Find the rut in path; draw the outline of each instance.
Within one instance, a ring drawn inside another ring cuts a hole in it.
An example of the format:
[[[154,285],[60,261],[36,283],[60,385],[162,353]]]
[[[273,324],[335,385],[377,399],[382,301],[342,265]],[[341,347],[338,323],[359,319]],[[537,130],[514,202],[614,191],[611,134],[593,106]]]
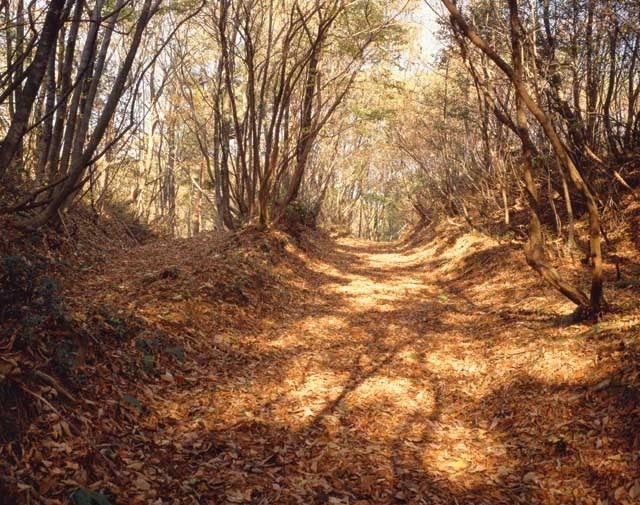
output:
[[[202,313],[192,316],[194,359],[143,388],[149,414],[140,420],[141,429],[118,435],[121,460],[144,462],[119,474],[120,483],[135,482],[128,490],[131,504],[161,498],[163,503],[321,503],[340,504],[425,503],[561,503],[574,501],[577,492],[589,496],[607,496],[617,469],[600,465],[595,475],[594,464],[620,452],[614,445],[597,447],[586,436],[592,408],[604,415],[600,406],[584,396],[586,378],[595,370],[595,349],[583,340],[559,337],[558,317],[567,307],[556,298],[526,296],[531,285],[519,284],[522,267],[509,256],[497,262],[489,280],[476,274],[497,251],[472,242],[457,250],[450,244],[407,250],[391,245],[344,239],[326,245],[321,256],[300,261],[298,285],[288,295],[288,302],[262,317],[258,323],[210,332]],[[100,290],[106,285],[134,280],[155,246],[144,246],[130,256],[120,279],[94,278],[89,289]],[[157,295],[136,299],[136,309],[148,319],[158,307]],[[182,294],[171,292],[167,299],[183,305]],[[615,464],[633,465],[625,453]],[[453,254],[468,254],[456,263]]]

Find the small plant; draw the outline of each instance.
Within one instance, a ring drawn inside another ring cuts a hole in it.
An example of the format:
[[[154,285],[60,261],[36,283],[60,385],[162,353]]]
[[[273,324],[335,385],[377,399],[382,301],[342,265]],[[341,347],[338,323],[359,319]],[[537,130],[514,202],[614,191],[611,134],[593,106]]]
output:
[[[15,344],[15,349],[24,349],[32,346],[37,335],[37,331],[41,326],[45,318],[42,316],[37,314],[27,313],[20,318]]]
[[[62,317],[62,303],[59,294],[60,287],[57,281],[47,277],[44,277],[39,284],[36,290],[36,294],[38,298],[38,303],[43,310],[58,317]]]
[[[153,370],[155,366],[155,359],[153,355],[151,354],[144,354],[142,357],[142,366],[145,373],[151,373]]]
[[[39,314],[43,316],[53,316],[56,320],[62,316],[62,303],[59,293],[59,284],[54,280],[41,274],[46,270],[46,263],[35,264],[20,256],[5,256],[0,259],[0,319],[7,318],[24,319],[23,324],[30,325],[34,321],[25,319],[34,314]]]
[[[128,405],[135,408],[139,413],[143,413],[146,409],[146,408],[137,398],[130,395],[123,395],[122,398],[122,402],[126,405]]]
[[[75,365],[76,355],[76,350],[72,341],[68,339],[63,339],[60,341],[55,343],[55,353],[53,359],[53,366],[56,372],[62,377],[71,378],[73,374],[73,369]],[[50,344],[53,348],[53,343]]]
[[[154,348],[153,347],[152,343],[146,339],[142,337],[140,337],[136,339],[136,348],[137,348],[144,351],[150,351]]]
[[[288,220],[290,218],[309,228],[314,228],[316,221],[316,214],[309,206],[299,201],[295,201],[288,205],[285,211],[285,216]]]
[[[29,302],[34,295],[35,289],[36,268],[24,258],[17,256],[5,256],[0,261],[0,318],[9,317],[16,317],[20,315],[21,311],[21,306]]]
[[[70,495],[76,505],[113,505],[106,496],[100,493],[91,491],[87,489],[83,488],[79,488]]]
[[[167,347],[164,349],[165,353],[166,353],[174,357],[177,361],[181,363],[185,361],[185,355],[184,350],[180,347]]]
[[[295,237],[299,235],[305,229],[315,229],[317,217],[315,212],[307,205],[298,201],[296,201],[289,204],[286,208],[284,213],[283,226],[286,231]]]
[[[102,308],[101,313],[103,323],[101,331],[113,337],[118,340],[122,341],[131,335],[133,328],[120,316],[112,314],[106,308]]]

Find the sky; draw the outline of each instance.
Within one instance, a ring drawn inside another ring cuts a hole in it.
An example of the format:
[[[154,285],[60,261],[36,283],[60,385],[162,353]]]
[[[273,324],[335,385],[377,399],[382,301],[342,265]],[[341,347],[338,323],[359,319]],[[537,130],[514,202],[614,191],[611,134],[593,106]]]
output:
[[[438,29],[437,20],[437,16],[424,0],[422,1],[415,12],[412,17],[419,31],[418,43],[419,49],[426,61],[430,63],[442,45],[438,40],[436,35]],[[441,3],[436,0],[428,0],[430,5],[437,11],[440,12],[442,8]]]

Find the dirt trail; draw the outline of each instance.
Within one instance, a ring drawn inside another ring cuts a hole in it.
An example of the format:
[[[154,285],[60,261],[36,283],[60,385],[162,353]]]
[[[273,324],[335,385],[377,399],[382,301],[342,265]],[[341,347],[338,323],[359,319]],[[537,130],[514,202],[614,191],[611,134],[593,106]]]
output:
[[[111,447],[104,481],[110,481],[119,503],[397,504],[594,503],[619,494],[617,503],[633,503],[637,463],[638,397],[616,405],[602,381],[616,372],[622,356],[616,339],[595,345],[588,340],[588,327],[561,328],[561,315],[567,313],[566,303],[531,282],[520,257],[474,238],[410,249],[345,239],[330,243],[319,257],[297,257],[297,279],[281,297],[287,301],[253,319],[251,306],[245,308],[247,319],[223,327],[210,323],[217,315],[195,301],[186,309],[190,293],[167,280],[167,295],[162,299],[140,287],[143,267],[158,246],[144,246],[129,256],[115,278],[111,268],[80,287],[78,291],[104,297],[105,287],[120,287],[108,300],[131,307],[150,325],[155,315],[185,332],[186,360],[161,371],[135,391],[145,410],[129,409],[99,425],[97,447]],[[166,264],[185,255],[176,248],[163,254]],[[483,277],[487,263],[491,262],[491,277]]]
[[[424,263],[386,246],[343,239],[323,260],[315,262],[306,277],[311,293],[302,303],[293,302],[288,313],[254,335],[230,336],[236,343],[244,338],[243,365],[225,372],[224,382],[216,374],[210,384],[215,393],[206,392],[207,401],[216,413],[209,419],[214,450],[220,452],[206,470],[200,469],[207,486],[217,479],[221,487],[208,496],[225,497],[229,502],[282,503],[434,503],[434,496],[449,504],[457,492],[448,476],[459,473],[465,484],[484,481],[468,444],[483,451],[477,427],[468,427],[469,401],[460,396],[452,411],[450,403],[455,388],[464,388],[475,373],[488,373],[481,347],[465,336],[444,330],[447,324],[446,304],[438,301],[439,291],[427,282]],[[166,405],[180,406],[178,429],[169,436],[179,443],[202,438],[204,432],[195,425],[189,430],[182,424],[195,407],[201,408],[202,398],[185,391],[187,398],[173,398]],[[201,386],[209,370],[205,363],[197,382]],[[217,342],[231,343],[218,335]],[[206,415],[198,421],[207,426]]]

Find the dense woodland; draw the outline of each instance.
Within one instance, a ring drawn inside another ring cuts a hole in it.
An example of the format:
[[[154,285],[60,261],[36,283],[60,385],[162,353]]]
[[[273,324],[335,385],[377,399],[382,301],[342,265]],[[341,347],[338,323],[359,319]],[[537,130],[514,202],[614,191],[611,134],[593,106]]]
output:
[[[414,212],[425,221],[461,215],[473,226],[483,230],[502,221],[504,228],[527,237],[526,256],[533,269],[579,306],[599,314],[606,302],[602,285],[603,239],[602,213],[615,212],[624,193],[633,193],[637,181],[627,162],[634,159],[640,140],[640,40],[638,2],[571,1],[442,3],[438,8],[443,46],[432,67],[415,60],[416,26],[407,20],[415,3],[367,1],[261,2],[120,2],[3,2],[0,178],[3,186],[1,209],[20,228],[36,228],[64,221],[64,213],[79,202],[89,203],[98,215],[105,204],[119,202],[138,218],[170,235],[191,236],[205,230],[235,230],[253,223],[263,227],[291,218],[340,224],[360,236],[377,239],[397,237]],[[592,268],[589,292],[562,278],[546,260],[545,234],[563,237],[573,249],[575,219],[586,212],[589,218],[589,243],[584,253]],[[517,222],[526,207],[528,225]]]
[[[207,329],[189,335],[193,353],[208,353],[193,342],[217,328],[266,328],[269,310],[299,310],[297,321],[305,321],[307,302],[327,332],[335,331],[327,319],[340,308],[341,284],[353,283],[360,306],[415,292],[390,320],[376,312],[352,323],[351,329],[373,335],[394,323],[411,333],[432,317],[444,321],[458,310],[447,306],[452,296],[472,309],[471,328],[428,326],[425,331],[463,333],[498,323],[490,319],[510,304],[543,295],[561,323],[594,324],[596,334],[609,323],[626,328],[620,352],[632,352],[637,307],[640,185],[640,2],[625,0],[0,0],[0,235],[0,398],[21,420],[0,421],[0,454],[26,470],[35,453],[16,448],[17,437],[27,437],[38,407],[64,420],[54,399],[75,403],[82,384],[70,370],[102,344],[102,335],[146,334],[151,316],[138,306],[148,295],[163,300],[157,283],[175,282],[168,315],[154,331],[176,334],[175,324]],[[246,490],[198,494],[195,484],[181,485],[188,498],[162,499],[174,492],[147,493],[149,474],[132,486],[146,497],[130,502],[116,496],[126,485],[105,476],[141,456],[118,459],[100,452],[108,468],[100,479],[92,473],[39,487],[0,463],[0,504],[9,503],[138,503],[313,503],[309,494],[273,496]],[[570,503],[531,491],[544,469],[529,470],[522,455],[523,489],[478,485],[469,492],[434,484],[434,495],[410,487],[340,496],[329,481],[315,503]],[[593,501],[574,494],[574,503],[634,503],[640,496],[640,474],[628,467],[616,469],[625,482],[603,474],[590,480]],[[182,270],[218,272],[200,288],[214,290],[216,323],[198,321],[206,309],[184,308],[193,298]],[[615,383],[637,395],[637,355],[626,362],[635,369],[627,385],[627,369],[607,369],[616,380],[597,375],[596,393]],[[500,323],[533,320],[544,336],[558,325],[556,319],[539,319],[541,307],[501,315]],[[156,377],[175,387],[206,382],[214,372],[191,376],[174,369]],[[143,377],[154,377],[151,340],[137,336],[134,352],[144,355]],[[421,298],[430,267],[439,276],[437,306]],[[244,348],[237,356],[227,349],[223,369],[234,370],[238,360],[271,353]],[[577,455],[569,440],[553,434],[555,456]],[[583,340],[570,349],[597,362],[606,351],[582,348]],[[618,418],[637,429],[638,409],[634,402]],[[81,315],[75,303],[86,295],[102,308]],[[505,326],[500,342],[509,357],[513,327]],[[36,389],[22,375],[27,369],[53,396]],[[438,47],[427,47],[426,22],[437,32]],[[133,394],[125,394],[137,415],[148,414]],[[63,423],[54,440],[82,431]],[[134,293],[123,286],[140,274],[143,287]],[[622,461],[638,448],[638,433],[623,451]],[[308,287],[328,288],[324,305]],[[448,340],[442,340],[446,354],[462,352]],[[307,461],[307,445],[290,442]],[[84,242],[95,232],[102,238],[92,239],[88,256]],[[278,262],[303,270],[280,272]],[[117,241],[131,256],[110,248]],[[392,359],[386,350],[372,362]],[[370,486],[387,478],[382,469]],[[613,404],[610,398],[597,405],[605,410]],[[580,409],[596,408],[587,397]],[[495,427],[502,413],[484,423]],[[243,308],[228,316],[229,304]],[[26,368],[19,357],[31,352]],[[576,391],[559,389],[571,399]]]

